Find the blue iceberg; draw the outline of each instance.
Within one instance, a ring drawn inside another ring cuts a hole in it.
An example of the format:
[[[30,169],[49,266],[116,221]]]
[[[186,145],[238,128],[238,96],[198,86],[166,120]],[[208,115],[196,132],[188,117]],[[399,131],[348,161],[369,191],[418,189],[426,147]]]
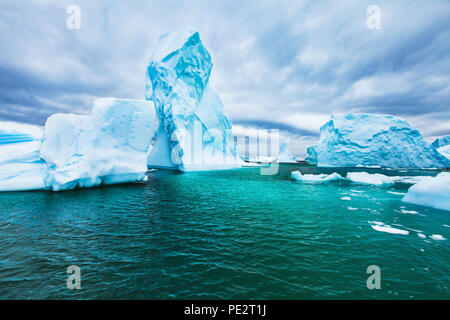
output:
[[[0,122],[0,191],[17,191],[35,189],[45,189],[46,187],[43,179],[43,175],[45,170],[45,164],[39,155],[39,150],[43,133],[43,129],[38,126],[24,124],[12,122]]]
[[[149,154],[148,163],[149,168],[171,168],[183,171],[237,168],[242,165],[232,137],[231,124],[225,114],[223,105],[217,92],[209,86],[209,81],[212,65],[211,56],[200,40],[199,32],[193,31],[181,34],[169,33],[160,37],[147,67],[146,82],[146,99],[154,102],[159,123],[154,148]]]
[[[392,168],[445,168],[450,167],[450,160],[438,152],[435,148],[425,141],[420,132],[404,119],[392,115],[360,114],[349,113],[332,115],[330,120],[320,128],[320,140],[318,145],[308,148],[308,156],[305,160],[318,166],[331,167],[365,167],[376,166]]]

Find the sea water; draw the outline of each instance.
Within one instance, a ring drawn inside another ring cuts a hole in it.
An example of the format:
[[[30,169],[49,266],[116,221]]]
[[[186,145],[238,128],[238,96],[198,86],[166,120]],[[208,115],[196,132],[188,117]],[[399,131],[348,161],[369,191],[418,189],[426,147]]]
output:
[[[290,178],[292,171],[300,170],[303,174],[338,173],[345,176],[347,169],[324,169],[303,165],[281,166],[276,176],[261,175],[258,167],[224,171],[180,173],[159,170],[150,172],[147,182],[59,192],[0,192],[0,299],[73,299],[247,299],[450,299],[450,212],[403,203],[401,199],[410,185],[405,184],[383,187],[340,181],[321,183],[299,183]],[[377,169],[352,169],[358,171],[391,175],[437,175],[432,171],[393,171]],[[69,289],[67,268],[74,265],[80,268],[80,289]],[[380,289],[369,289],[367,283],[369,266],[378,266]]]

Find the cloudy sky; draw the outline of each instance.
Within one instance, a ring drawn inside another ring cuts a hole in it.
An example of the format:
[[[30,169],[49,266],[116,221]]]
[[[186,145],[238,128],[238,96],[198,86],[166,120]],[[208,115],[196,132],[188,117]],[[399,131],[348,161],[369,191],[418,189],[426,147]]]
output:
[[[11,120],[43,125],[49,115],[56,112],[75,113],[89,113],[94,98],[105,96],[144,99],[145,67],[158,37],[168,31],[177,31],[192,27],[197,29],[214,62],[211,83],[219,92],[236,131],[241,135],[259,128],[280,129],[283,138],[290,138],[290,147],[294,154],[303,156],[307,147],[317,141],[320,126],[328,119],[330,113],[350,112],[388,113],[406,118],[428,138],[450,133],[450,1],[380,1],[376,0],[308,1],[253,1],[249,0],[197,1],[156,0],[152,1],[8,0],[0,0],[0,120]],[[73,31],[67,28],[67,6],[77,4],[81,10],[81,28]],[[381,29],[368,29],[368,5],[379,6]]]

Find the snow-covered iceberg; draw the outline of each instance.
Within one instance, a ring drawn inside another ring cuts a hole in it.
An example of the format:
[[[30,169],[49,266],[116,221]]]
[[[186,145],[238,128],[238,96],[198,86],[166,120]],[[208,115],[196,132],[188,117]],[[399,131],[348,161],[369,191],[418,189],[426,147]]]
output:
[[[151,140],[155,132],[155,113],[153,103],[146,101],[106,98],[95,100],[91,115],[55,114],[48,118],[45,126],[43,140],[40,149],[40,158],[44,160],[46,165],[44,176],[44,181],[47,188],[56,191],[81,187],[91,187],[106,184],[140,181],[146,179],[147,163],[147,155]]]
[[[439,138],[438,138],[433,141],[432,145],[436,148],[441,148],[445,146],[450,145],[450,136],[444,136]]]
[[[421,205],[435,208],[450,211],[450,172],[443,172],[436,176],[436,177],[424,179],[424,180],[414,185],[409,188],[407,193],[402,201],[409,203]]]
[[[160,125],[157,131],[155,147],[149,156],[149,167],[159,167],[176,168],[182,171],[220,169],[242,166],[242,161],[238,155],[235,144],[232,139],[231,124],[225,114],[223,105],[217,92],[210,87],[209,82],[212,65],[211,56],[200,40],[199,32],[193,31],[181,34],[169,33],[161,36],[154,50],[147,68],[146,79],[146,98],[154,102]]]
[[[36,189],[46,189],[43,177],[45,167],[45,163],[39,158],[39,150],[43,133],[42,127],[12,122],[0,122],[0,191],[14,191]]]
[[[318,145],[308,148],[308,154],[307,161],[320,166],[338,167],[377,166],[393,168],[443,168],[450,167],[450,160],[439,153],[435,148],[425,141],[419,131],[404,119],[391,115],[384,115],[350,113],[332,115],[330,120],[320,128],[320,140]]]

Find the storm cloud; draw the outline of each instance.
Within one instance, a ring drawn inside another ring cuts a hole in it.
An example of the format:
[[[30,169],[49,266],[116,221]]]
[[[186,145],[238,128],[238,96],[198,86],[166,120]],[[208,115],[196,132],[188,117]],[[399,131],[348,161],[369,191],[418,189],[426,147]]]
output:
[[[428,138],[450,133],[450,3],[446,1],[236,1],[74,1],[12,1],[2,0],[0,14],[0,120],[12,120],[43,125],[49,115],[56,112],[75,113],[88,113],[95,98],[104,96],[144,99],[145,67],[158,37],[165,32],[194,28],[198,30],[205,45],[211,53],[214,65],[210,83],[219,91],[228,114],[241,133],[254,128],[278,129],[291,141],[304,141],[290,146],[296,155],[303,155],[305,147],[317,140],[320,126],[328,119],[330,113],[343,112],[389,113],[406,118]],[[66,28],[67,7],[73,3],[81,8],[81,27],[78,31]],[[378,5],[381,15],[381,29],[375,31],[366,27],[368,5]]]

